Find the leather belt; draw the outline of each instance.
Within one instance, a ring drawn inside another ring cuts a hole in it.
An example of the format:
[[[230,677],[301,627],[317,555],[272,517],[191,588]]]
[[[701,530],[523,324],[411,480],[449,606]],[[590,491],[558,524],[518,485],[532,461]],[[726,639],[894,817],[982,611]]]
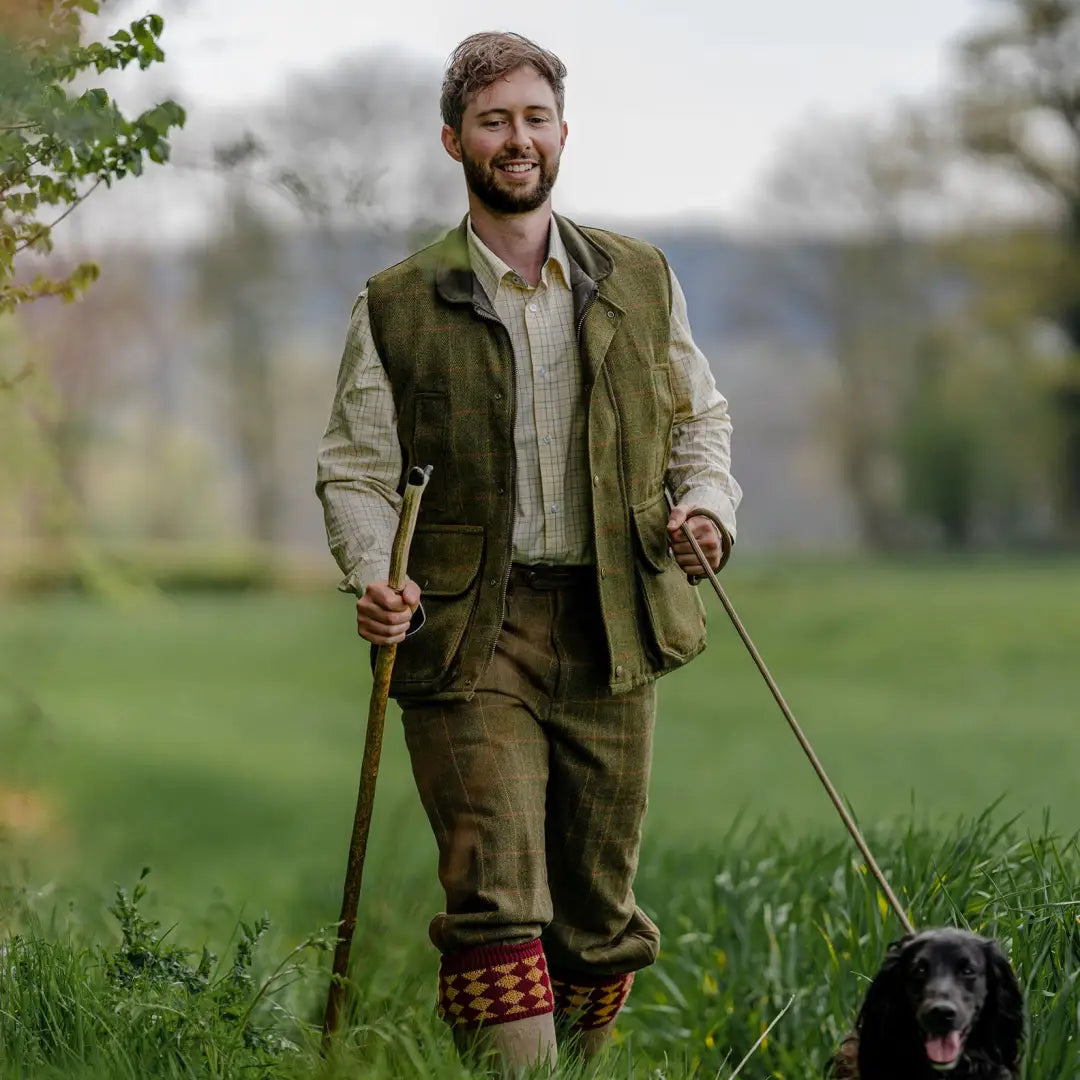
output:
[[[519,584],[537,590],[552,590],[584,586],[595,580],[595,567],[587,564],[559,565],[535,564],[523,564],[513,563],[511,570],[511,584]]]

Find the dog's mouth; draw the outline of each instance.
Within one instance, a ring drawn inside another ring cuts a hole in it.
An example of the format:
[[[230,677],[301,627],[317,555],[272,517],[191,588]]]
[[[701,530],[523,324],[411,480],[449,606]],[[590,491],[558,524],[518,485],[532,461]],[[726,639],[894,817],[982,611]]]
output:
[[[925,1051],[930,1063],[935,1070],[946,1071],[953,1069],[958,1063],[962,1054],[966,1037],[966,1031],[954,1030],[942,1035],[925,1038]]]

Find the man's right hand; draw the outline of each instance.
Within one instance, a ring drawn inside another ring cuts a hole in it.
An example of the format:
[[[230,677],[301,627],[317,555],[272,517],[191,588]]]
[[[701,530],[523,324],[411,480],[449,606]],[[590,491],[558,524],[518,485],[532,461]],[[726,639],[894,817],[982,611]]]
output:
[[[393,590],[385,579],[368,585],[363,595],[358,598],[356,605],[358,634],[371,643],[379,646],[399,643],[404,640],[412,617],[420,602],[421,592],[415,582],[406,579],[405,587],[400,592]]]

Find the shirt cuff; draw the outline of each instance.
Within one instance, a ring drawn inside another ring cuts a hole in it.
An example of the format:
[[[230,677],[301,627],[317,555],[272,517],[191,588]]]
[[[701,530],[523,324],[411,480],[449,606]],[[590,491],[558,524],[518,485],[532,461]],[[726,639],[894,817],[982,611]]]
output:
[[[731,500],[721,492],[713,488],[701,487],[688,490],[678,501],[678,506],[684,506],[688,508],[699,507],[709,510],[719,519],[728,533],[732,544],[736,542],[736,519],[735,508]]]
[[[337,585],[338,591],[362,596],[369,584],[387,579],[389,571],[389,555],[383,558],[361,560]]]

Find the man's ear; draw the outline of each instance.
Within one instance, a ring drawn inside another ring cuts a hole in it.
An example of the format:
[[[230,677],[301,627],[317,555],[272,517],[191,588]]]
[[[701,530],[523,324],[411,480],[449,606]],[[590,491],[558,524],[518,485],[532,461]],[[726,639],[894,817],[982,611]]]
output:
[[[565,147],[568,130],[567,125],[565,121],[561,121],[561,133],[560,150]]]
[[[457,132],[449,125],[444,124],[441,133],[441,141],[447,153],[456,161],[460,163],[462,160],[462,156],[460,138]]]

